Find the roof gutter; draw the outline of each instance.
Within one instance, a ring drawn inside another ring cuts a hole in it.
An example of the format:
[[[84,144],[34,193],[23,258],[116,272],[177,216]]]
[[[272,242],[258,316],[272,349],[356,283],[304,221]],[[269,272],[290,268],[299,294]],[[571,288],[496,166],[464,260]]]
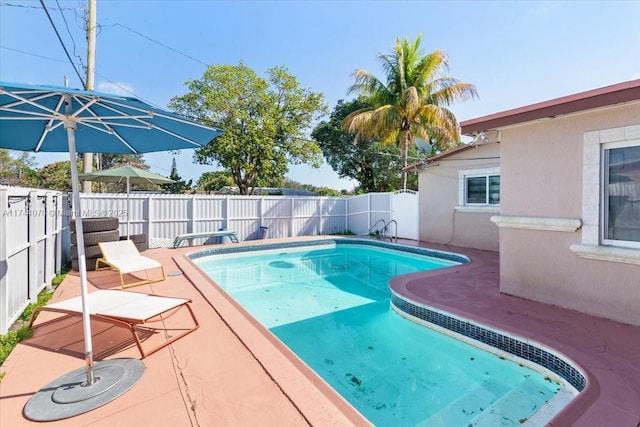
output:
[[[510,110],[461,122],[461,133],[465,135],[471,135],[511,125],[564,115],[623,103],[640,100],[640,79],[639,79],[563,97]]]

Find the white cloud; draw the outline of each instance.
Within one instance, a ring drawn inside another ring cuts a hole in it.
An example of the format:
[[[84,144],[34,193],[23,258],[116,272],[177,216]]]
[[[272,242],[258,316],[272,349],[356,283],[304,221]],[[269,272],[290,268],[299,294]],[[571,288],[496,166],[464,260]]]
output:
[[[126,96],[130,96],[134,95],[133,87],[131,84],[120,82],[99,82],[97,86],[97,91],[107,93]]]

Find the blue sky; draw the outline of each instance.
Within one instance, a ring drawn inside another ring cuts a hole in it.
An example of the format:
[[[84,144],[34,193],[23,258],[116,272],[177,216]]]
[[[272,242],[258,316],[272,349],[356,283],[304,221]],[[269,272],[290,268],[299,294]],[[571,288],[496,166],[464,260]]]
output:
[[[412,39],[422,33],[424,51],[443,50],[449,54],[450,75],[476,85],[480,99],[450,106],[460,121],[612,84],[640,78],[640,1],[568,1],[564,2],[522,1],[231,1],[137,1],[97,0],[98,35],[97,39],[96,90],[122,93],[123,88],[158,106],[165,107],[172,97],[186,93],[185,80],[200,78],[207,64],[236,64],[241,60],[262,75],[269,66],[285,65],[303,87],[323,93],[331,111],[339,99],[345,99],[355,69],[364,68],[381,77],[377,54],[389,52],[398,36]],[[67,75],[73,88],[82,86],[38,1],[0,0],[0,80],[30,83],[62,85]],[[88,7],[85,0],[44,0],[49,12],[81,74],[86,60],[86,42],[82,28],[81,9]],[[307,166],[295,166],[287,176],[299,182],[339,189],[351,189],[354,183],[339,179],[327,165],[316,171]],[[177,158],[178,172],[184,178],[196,179],[212,166],[193,165],[191,151],[182,151]],[[144,156],[154,172],[168,175],[172,157],[164,152]],[[37,154],[38,166],[68,158],[59,154]]]

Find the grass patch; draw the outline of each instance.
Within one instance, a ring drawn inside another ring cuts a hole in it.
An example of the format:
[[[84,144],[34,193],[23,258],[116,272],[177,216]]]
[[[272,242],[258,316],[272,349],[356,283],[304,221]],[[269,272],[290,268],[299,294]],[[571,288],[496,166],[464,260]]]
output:
[[[28,305],[14,326],[20,326],[10,331],[5,335],[0,335],[0,365],[3,364],[11,352],[20,341],[29,338],[33,335],[33,330],[27,326],[26,322],[29,320],[35,308],[46,304],[53,295],[45,288],[38,296],[36,303]],[[52,280],[52,286],[54,290],[64,279],[69,270],[65,269]],[[4,374],[0,378],[1,381]]]
[[[30,338],[33,334],[33,330],[26,325],[22,325],[19,329],[14,331],[10,331],[5,335],[0,335],[0,364],[4,363],[4,362],[11,352],[19,342],[25,339]]]

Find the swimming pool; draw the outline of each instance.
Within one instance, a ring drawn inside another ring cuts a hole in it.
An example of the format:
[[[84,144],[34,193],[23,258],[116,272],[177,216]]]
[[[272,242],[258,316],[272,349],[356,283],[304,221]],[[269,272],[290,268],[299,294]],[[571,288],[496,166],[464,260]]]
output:
[[[406,320],[390,309],[388,281],[393,276],[429,269],[440,268],[464,262],[465,258],[455,254],[429,253],[443,257],[429,258],[416,254],[389,252],[388,248],[379,248],[357,244],[327,244],[299,247],[268,245],[269,250],[238,255],[243,248],[231,247],[205,251],[194,256],[194,262],[363,414],[376,425],[472,425],[521,424],[562,388],[557,382],[540,373]],[[225,255],[206,256],[206,254],[232,252]]]

